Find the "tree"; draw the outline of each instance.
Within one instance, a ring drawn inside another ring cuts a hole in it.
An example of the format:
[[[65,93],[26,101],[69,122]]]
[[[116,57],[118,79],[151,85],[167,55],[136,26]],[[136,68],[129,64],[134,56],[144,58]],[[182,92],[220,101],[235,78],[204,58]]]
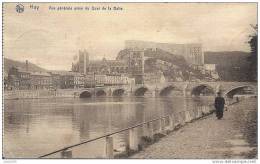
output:
[[[249,36],[249,40],[248,42],[250,46],[251,50],[251,54],[249,58],[248,59],[248,60],[250,63],[249,71],[248,76],[250,77],[248,77],[250,81],[257,81],[257,59],[258,47],[257,49],[258,43],[258,33],[256,32],[258,32],[257,28],[258,30],[258,25],[251,25],[252,29],[253,27],[254,33],[250,35]]]

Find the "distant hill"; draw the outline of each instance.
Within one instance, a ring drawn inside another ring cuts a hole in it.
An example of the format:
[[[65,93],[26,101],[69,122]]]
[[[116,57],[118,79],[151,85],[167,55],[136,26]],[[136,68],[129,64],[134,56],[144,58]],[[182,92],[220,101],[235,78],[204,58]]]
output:
[[[11,59],[4,58],[4,72],[7,73],[8,73],[9,70],[12,66],[17,67],[23,70],[26,70],[26,66],[25,62],[16,61]],[[35,72],[46,72],[47,70],[40,67],[36,65],[29,62],[28,67],[28,71]]]
[[[250,62],[249,64],[248,58],[250,55],[250,53],[238,51],[225,51],[221,52],[204,52],[204,62],[207,64],[216,64],[216,68],[221,80],[228,81],[248,81],[248,77]]]

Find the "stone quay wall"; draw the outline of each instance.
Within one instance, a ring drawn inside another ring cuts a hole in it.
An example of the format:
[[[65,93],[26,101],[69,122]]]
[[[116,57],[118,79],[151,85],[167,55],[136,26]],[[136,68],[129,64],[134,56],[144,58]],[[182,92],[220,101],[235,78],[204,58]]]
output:
[[[58,97],[56,98],[74,97],[78,97],[78,96],[74,89],[62,89],[54,91],[50,90],[20,90],[8,91],[4,91],[4,98],[5,100],[12,99],[30,99],[47,98],[51,98]]]

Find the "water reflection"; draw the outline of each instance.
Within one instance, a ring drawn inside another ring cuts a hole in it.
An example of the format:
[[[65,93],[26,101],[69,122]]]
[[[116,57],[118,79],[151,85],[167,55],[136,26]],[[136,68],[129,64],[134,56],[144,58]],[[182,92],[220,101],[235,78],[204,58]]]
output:
[[[194,117],[199,108],[210,108],[214,98],[212,97],[190,98],[186,98],[179,96],[170,96],[172,97],[150,98],[138,97],[124,98],[120,97],[112,98],[105,98],[75,99],[71,98],[57,99],[17,100],[6,100],[4,104],[4,156],[7,158],[34,158],[57,149],[73,144],[90,139],[149,120],[162,116],[174,113],[175,114],[185,109],[191,110]],[[75,149],[73,157],[102,157],[104,146],[104,140],[101,140]],[[113,136],[116,150],[123,150],[128,139],[128,133],[124,132]],[[158,129],[158,125],[155,125],[155,129]],[[140,135],[143,134],[139,128]]]

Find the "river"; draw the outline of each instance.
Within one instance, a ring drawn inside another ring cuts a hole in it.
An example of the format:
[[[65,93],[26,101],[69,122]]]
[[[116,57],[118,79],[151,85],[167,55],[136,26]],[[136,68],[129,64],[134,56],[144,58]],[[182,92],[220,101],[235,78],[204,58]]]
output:
[[[128,127],[151,119],[189,109],[195,109],[203,106],[207,108],[213,101],[213,97],[208,97],[186,98],[179,96],[166,97],[152,98],[147,97],[107,98],[91,98],[87,99],[73,98],[32,99],[14,100],[4,100],[4,122],[3,153],[5,158],[35,158],[58,149],[90,139],[101,136],[101,135]],[[104,155],[104,138],[72,149],[74,158],[102,158]],[[113,136],[116,151],[119,152],[125,148],[128,132],[122,132]],[[47,158],[60,158],[60,154],[58,153]]]

